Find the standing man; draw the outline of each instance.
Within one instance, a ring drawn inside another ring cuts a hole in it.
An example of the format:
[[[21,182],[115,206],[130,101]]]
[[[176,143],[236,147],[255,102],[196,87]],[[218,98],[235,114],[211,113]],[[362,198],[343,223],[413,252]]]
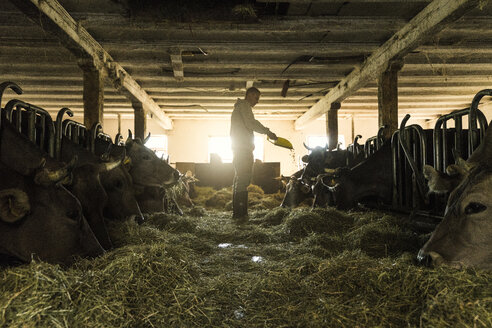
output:
[[[258,102],[260,97],[260,91],[254,87],[246,89],[246,94],[244,99],[238,99],[234,106],[234,109],[231,116],[231,125],[230,134],[232,143],[233,157],[233,163],[235,174],[233,185],[233,218],[242,218],[247,217],[248,196],[247,187],[251,183],[253,164],[254,160],[253,151],[255,147],[254,142],[254,132],[265,134],[272,140],[277,140],[276,134],[272,132],[255,119],[252,109]]]

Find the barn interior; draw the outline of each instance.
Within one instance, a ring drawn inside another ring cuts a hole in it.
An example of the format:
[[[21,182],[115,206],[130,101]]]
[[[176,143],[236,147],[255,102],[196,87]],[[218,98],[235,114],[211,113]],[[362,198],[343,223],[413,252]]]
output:
[[[235,100],[244,97],[246,86],[256,86],[263,94],[254,109],[255,117],[275,132],[293,142],[295,155],[272,145],[261,135],[257,142],[258,157],[265,162],[281,162],[281,174],[287,175],[297,171],[300,157],[306,153],[303,142],[312,145],[327,133],[328,114],[332,103],[340,103],[340,108],[331,112],[337,120],[337,132],[333,134],[346,147],[360,133],[362,142],[376,134],[380,126],[390,123],[394,129],[407,113],[415,123],[432,128],[440,115],[468,107],[477,92],[488,87],[491,71],[489,42],[491,5],[484,0],[473,6],[463,5],[446,13],[436,4],[439,14],[423,12],[431,1],[265,1],[166,1],[66,1],[53,4],[48,0],[41,11],[22,1],[3,1],[1,5],[1,81],[14,81],[25,90],[21,99],[46,109],[55,117],[60,108],[68,106],[74,113],[74,119],[91,125],[100,120],[104,131],[113,137],[120,131],[126,138],[128,128],[157,136],[159,150],[169,155],[171,163],[182,162],[208,163],[214,143],[223,141],[229,135],[229,121]],[[94,90],[84,89],[84,81],[91,84],[98,83]],[[93,103],[84,106],[85,92]],[[378,103],[378,91],[387,95]],[[224,162],[231,159],[229,153],[222,155]],[[490,117],[488,106],[480,107]],[[140,116],[142,121],[134,120],[135,115]],[[385,80],[380,78],[386,72]]]
[[[0,82],[13,81],[23,89],[21,96],[8,88],[0,100],[0,108],[15,98],[45,109],[55,121],[61,108],[69,108],[75,120],[89,128],[98,123],[113,141],[130,130],[139,138],[151,137],[146,145],[183,173],[189,169],[202,180],[195,208],[184,209],[184,216],[166,213],[147,216],[145,225],[110,223],[115,249],[94,260],[81,260],[68,269],[38,261],[1,271],[0,326],[98,327],[103,326],[249,327],[462,326],[492,327],[491,273],[473,269],[422,268],[416,265],[415,256],[439,220],[431,208],[443,202],[431,202],[429,221],[412,221],[416,199],[400,200],[393,213],[360,209],[344,212],[329,208],[310,211],[309,202],[293,210],[278,208],[282,199],[278,189],[250,190],[252,202],[249,225],[238,225],[230,220],[231,199],[232,161],[229,136],[230,117],[236,101],[251,85],[261,90],[261,98],[253,111],[257,120],[293,144],[293,151],[272,145],[263,134],[255,136],[255,158],[272,167],[275,175],[291,175],[303,166],[301,157],[309,152],[304,145],[345,149],[357,138],[361,145],[379,134],[381,126],[389,139],[409,113],[408,125],[417,123],[424,129],[433,129],[441,116],[468,108],[478,91],[492,87],[492,3],[485,0],[206,0],[10,0],[0,2]],[[477,105],[488,123],[492,118],[492,108],[488,94]],[[209,168],[216,159],[228,165],[215,172]]]

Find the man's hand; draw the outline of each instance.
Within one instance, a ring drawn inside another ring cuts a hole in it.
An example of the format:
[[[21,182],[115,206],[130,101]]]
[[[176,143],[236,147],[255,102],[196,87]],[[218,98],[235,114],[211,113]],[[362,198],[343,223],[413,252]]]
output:
[[[270,131],[268,133],[267,131],[267,135],[269,139],[274,140],[274,141],[278,139],[277,135],[274,133]]]

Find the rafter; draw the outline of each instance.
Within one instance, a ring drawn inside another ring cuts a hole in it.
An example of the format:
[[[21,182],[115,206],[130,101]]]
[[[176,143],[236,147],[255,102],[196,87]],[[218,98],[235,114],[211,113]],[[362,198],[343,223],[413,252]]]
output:
[[[172,121],[153,100],[125,70],[109,54],[81,25],[77,23],[61,5],[55,0],[9,0],[36,23],[41,25],[42,28],[47,29],[58,37],[62,44],[74,54],[78,59],[80,64],[93,66],[104,71],[113,85],[131,101],[138,101],[145,105],[158,121],[165,129],[172,129]]]
[[[436,33],[444,28],[446,24],[460,17],[467,11],[477,6],[480,0],[435,0],[414,17],[414,18],[392,37],[374,52],[367,60],[360,70],[354,70],[324,97],[304,114],[295,121],[295,129],[300,129],[329,110],[331,103],[343,101],[347,97],[386,69],[390,61],[398,58],[402,58],[409,52],[414,49],[428,37]]]

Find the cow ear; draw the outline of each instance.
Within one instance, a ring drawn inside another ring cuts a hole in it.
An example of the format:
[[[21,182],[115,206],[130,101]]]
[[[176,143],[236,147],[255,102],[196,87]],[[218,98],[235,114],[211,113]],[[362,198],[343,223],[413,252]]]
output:
[[[24,217],[30,210],[30,205],[28,195],[23,191],[19,189],[5,189],[0,191],[0,219],[5,222],[10,223],[16,222]]]
[[[309,156],[308,155],[304,155],[303,157],[302,155],[301,161],[304,163],[308,163]]]
[[[443,173],[436,170],[430,165],[425,165],[423,171],[424,176],[428,181],[429,192],[440,193],[444,193],[452,191],[457,185],[461,182],[462,176],[461,174],[455,174],[451,176]],[[453,169],[449,168],[450,173]]]

